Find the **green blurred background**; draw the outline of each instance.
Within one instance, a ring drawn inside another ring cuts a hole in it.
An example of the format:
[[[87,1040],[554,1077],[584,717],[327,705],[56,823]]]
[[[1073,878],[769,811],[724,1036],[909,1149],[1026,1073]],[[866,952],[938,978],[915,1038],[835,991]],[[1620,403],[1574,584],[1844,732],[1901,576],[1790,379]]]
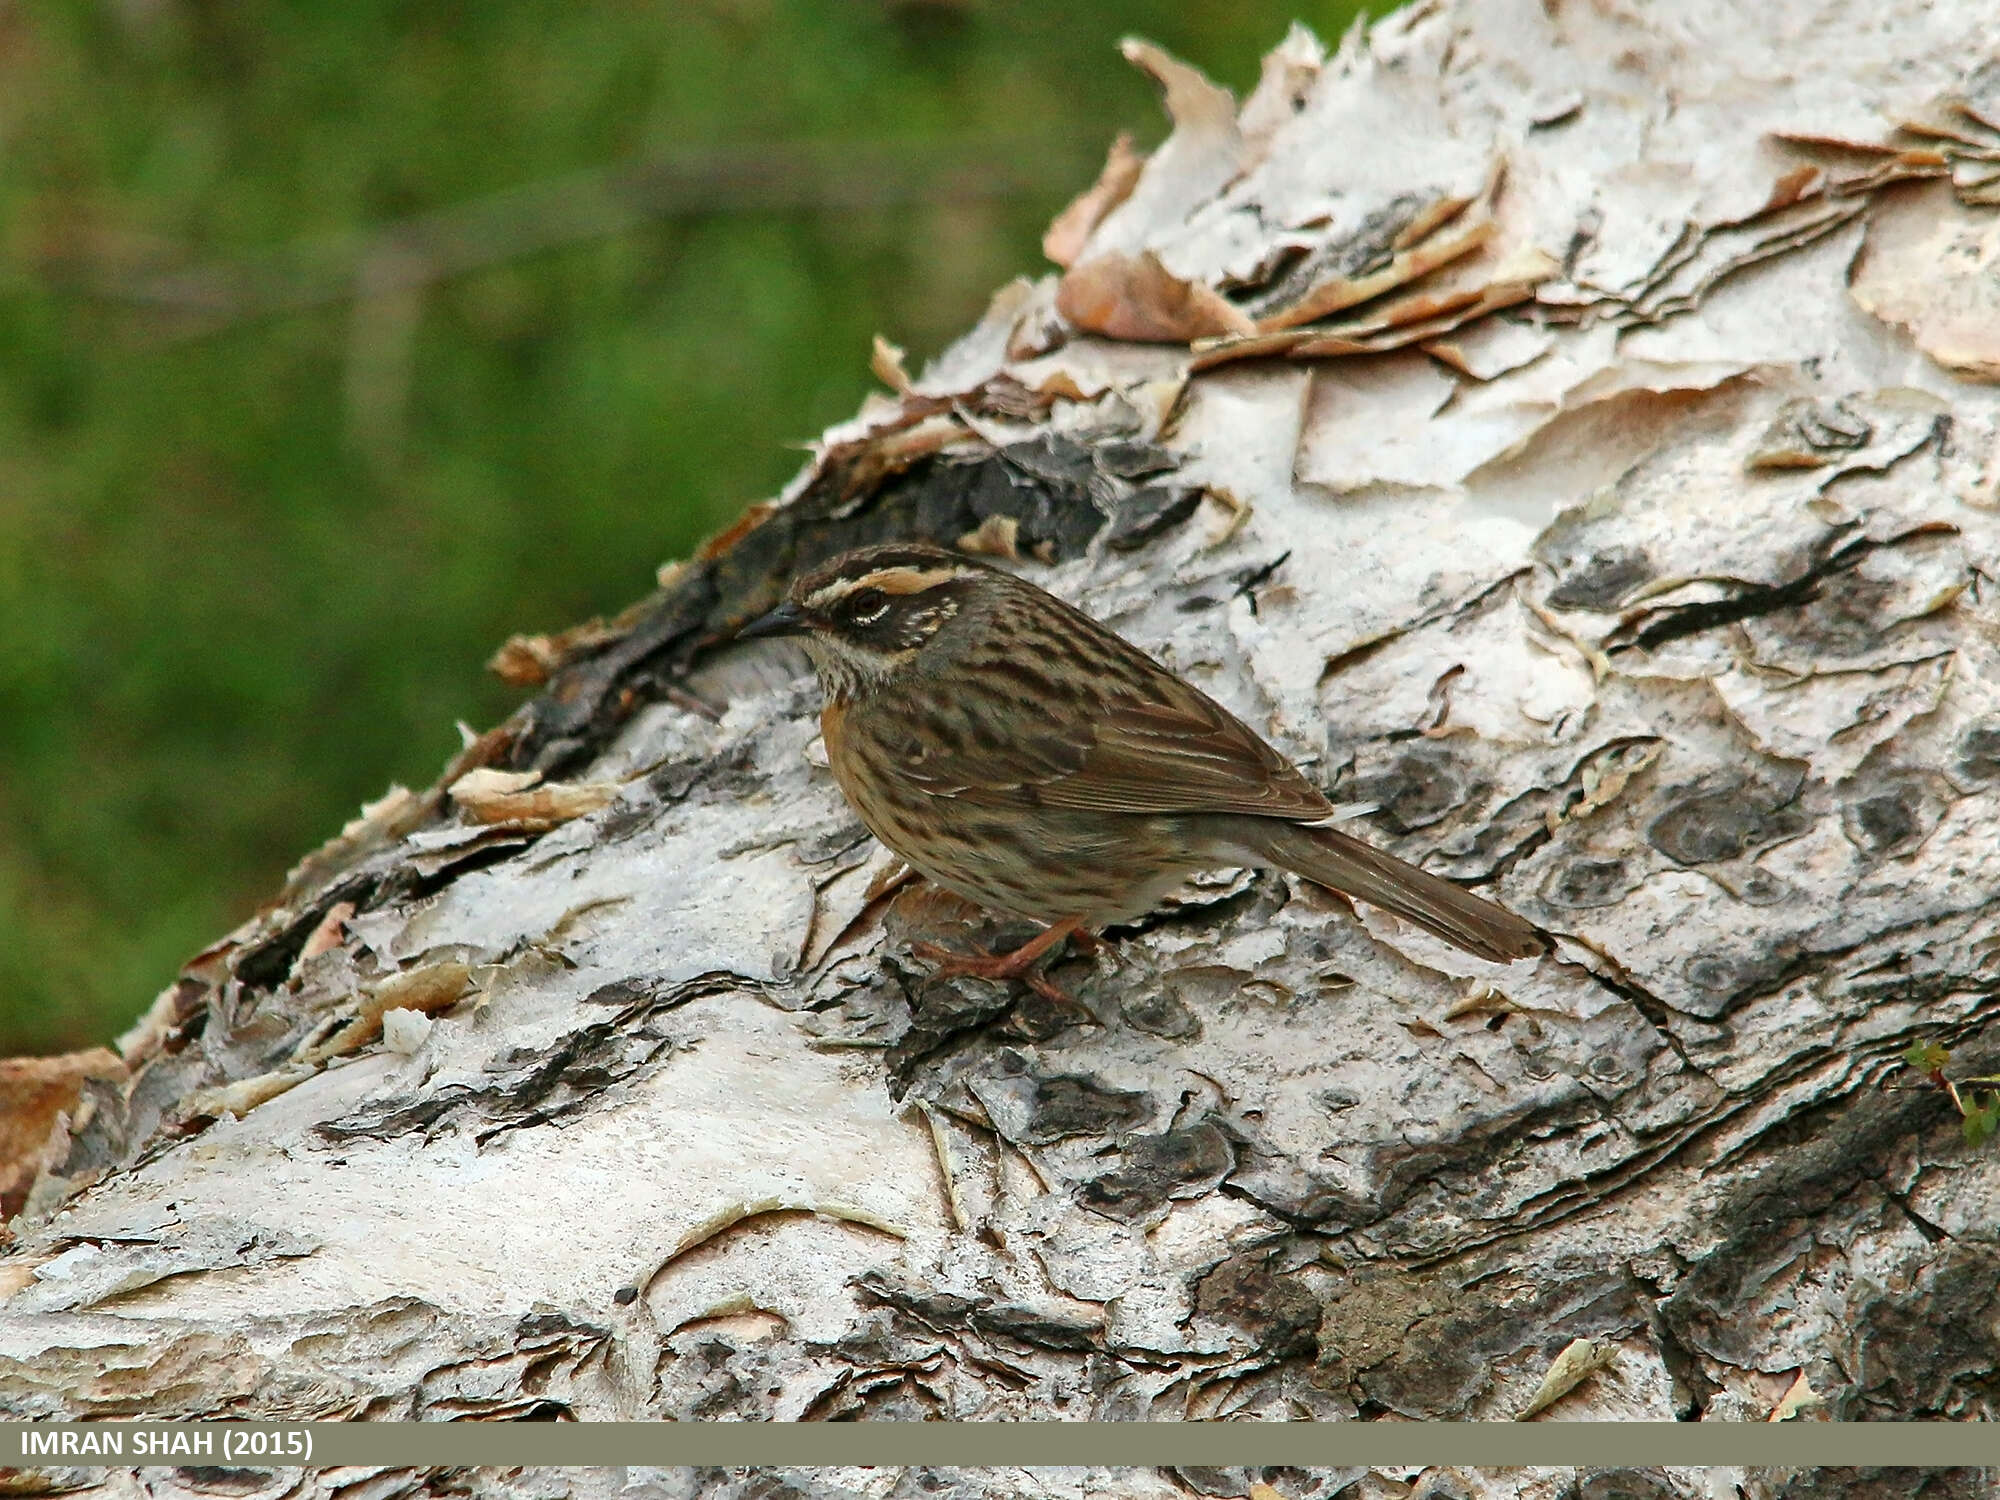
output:
[[[781,484],[801,460],[795,446],[858,405],[876,331],[923,359],[965,328],[1010,275],[1043,272],[1039,233],[1126,127],[1148,145],[1165,133],[1153,85],[1116,55],[1117,38],[1139,32],[1243,93],[1292,18],[1335,42],[1356,8],[1347,0],[570,0],[554,4],[450,0],[0,0],[0,1056],[108,1041],[199,950],[270,896],[286,868],[394,780],[427,785],[459,742],[453,721],[490,725],[517,700],[482,668],[509,633],[557,629],[645,594],[657,566]]]

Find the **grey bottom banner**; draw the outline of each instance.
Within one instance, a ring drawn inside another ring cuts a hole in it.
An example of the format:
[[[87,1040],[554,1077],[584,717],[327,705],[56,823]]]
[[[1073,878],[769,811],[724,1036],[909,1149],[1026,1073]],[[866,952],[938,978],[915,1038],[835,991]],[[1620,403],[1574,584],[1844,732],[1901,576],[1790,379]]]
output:
[[[0,1464],[30,1468],[52,1465],[218,1465],[267,1466],[396,1465],[951,1466],[1465,1466],[1716,1466],[1980,1465],[2000,1463],[2000,1436],[1987,1424],[1359,1423],[910,1423],[814,1424],[688,1423],[263,1423],[259,1422],[0,1423]]]

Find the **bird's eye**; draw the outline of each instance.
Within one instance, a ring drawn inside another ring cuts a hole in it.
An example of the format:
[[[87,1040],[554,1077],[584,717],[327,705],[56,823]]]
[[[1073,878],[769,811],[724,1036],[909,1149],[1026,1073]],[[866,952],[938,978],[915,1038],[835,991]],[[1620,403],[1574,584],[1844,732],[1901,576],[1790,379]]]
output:
[[[889,605],[887,597],[878,589],[871,587],[858,590],[848,597],[843,611],[850,623],[862,626],[870,625],[880,620],[887,612]]]

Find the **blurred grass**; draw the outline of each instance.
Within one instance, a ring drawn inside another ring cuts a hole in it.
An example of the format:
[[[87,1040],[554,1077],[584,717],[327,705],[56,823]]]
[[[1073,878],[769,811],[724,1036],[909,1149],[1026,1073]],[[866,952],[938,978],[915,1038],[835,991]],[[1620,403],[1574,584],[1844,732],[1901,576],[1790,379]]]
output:
[[[1295,16],[1335,41],[1353,12],[1350,0],[655,0],[655,4],[229,0],[0,1],[0,1054],[67,1049],[110,1038],[198,949],[250,913],[293,863],[393,780],[425,785],[456,746],[455,719],[489,725],[516,701],[481,666],[508,633],[558,628],[646,593],[655,567],[784,482],[804,440],[860,401],[875,331],[928,356],[969,324],[1001,281],[1044,269],[1037,242],[1048,217],[1090,178],[1117,128],[1164,133],[1152,85],[1115,55],[1121,34],[1145,34],[1242,92]],[[132,298],[153,276],[252,258],[631,160],[692,149],[807,143],[889,149],[920,184],[904,202],[745,208],[725,180],[669,217],[467,270],[359,319],[345,297],[277,315],[208,319]],[[984,191],[951,190],[947,166],[991,146],[1005,165]]]

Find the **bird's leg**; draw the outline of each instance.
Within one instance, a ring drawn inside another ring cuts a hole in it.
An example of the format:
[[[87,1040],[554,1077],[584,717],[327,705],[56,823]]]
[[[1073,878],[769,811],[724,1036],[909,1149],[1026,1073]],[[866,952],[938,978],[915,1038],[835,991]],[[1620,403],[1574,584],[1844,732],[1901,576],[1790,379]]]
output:
[[[1009,953],[958,953],[930,943],[913,943],[911,953],[931,966],[934,978],[975,977],[995,980],[1020,979],[1048,999],[1071,1004],[1071,998],[1032,967],[1067,938],[1083,953],[1096,953],[1104,945],[1077,919],[1066,919],[1048,928]]]

